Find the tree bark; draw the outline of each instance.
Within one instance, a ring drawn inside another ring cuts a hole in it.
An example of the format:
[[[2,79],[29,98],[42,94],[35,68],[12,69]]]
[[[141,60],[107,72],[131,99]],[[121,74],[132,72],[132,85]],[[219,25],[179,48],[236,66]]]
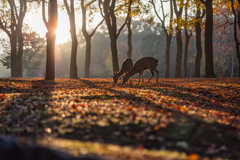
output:
[[[49,1],[48,11],[49,19],[48,17],[48,22],[45,21],[46,20],[44,16],[43,15],[43,19],[44,21],[48,30],[47,35],[46,33],[47,43],[47,54],[46,59],[47,57],[46,64],[46,71],[45,80],[55,80],[55,46],[56,34],[55,32],[57,28],[58,22],[57,4],[57,0],[53,0]],[[44,11],[42,12],[45,12],[45,9],[43,9]],[[44,3],[46,2],[43,0]],[[46,4],[42,4],[44,5]]]
[[[169,35],[166,35],[166,42],[167,40],[166,49],[166,63],[165,68],[166,66],[165,71],[165,78],[169,78],[170,76],[170,52],[171,42],[172,36],[170,32]]]
[[[77,62],[76,64],[77,56],[77,51],[78,43],[76,35],[76,29],[75,31],[75,35],[74,33],[72,34],[71,32],[72,47],[71,51],[71,55],[70,70],[70,77],[68,78],[73,79],[78,79],[77,70]],[[71,31],[72,33],[72,30]]]
[[[17,45],[17,35],[15,34],[17,34],[14,30],[14,33],[13,31],[10,37],[11,51],[11,77],[17,77],[17,73],[16,75],[17,71],[16,63],[17,59],[16,55],[17,49],[16,50],[17,46],[16,48]]]
[[[22,77],[22,64],[23,48],[23,42],[24,40],[22,32],[23,20],[25,16],[27,8],[27,1],[25,0],[20,0],[20,8],[18,22],[17,28],[18,36],[18,52],[17,59],[16,63],[17,61],[16,67],[17,65],[17,77]]]
[[[72,79],[78,79],[77,70],[77,62],[76,64],[77,56],[77,51],[78,43],[76,33],[75,17],[74,0],[71,0],[70,3],[70,8],[69,8],[67,0],[64,0],[65,8],[66,6],[68,16],[69,16],[70,25],[71,41],[72,39],[71,53],[70,70],[70,74],[69,78]]]
[[[195,61],[195,70],[194,77],[200,77],[200,72],[201,64],[202,54],[201,39],[201,29],[200,22],[196,22],[195,26],[196,34],[196,45],[197,51]]]
[[[17,69],[16,67],[17,71],[15,72],[17,72],[16,75],[18,77],[22,77],[22,64],[23,48],[23,42],[24,38],[23,40],[22,28],[22,24],[23,23],[19,22],[18,27],[18,53],[16,57],[17,58],[16,65]]]
[[[181,77],[181,70],[182,54],[182,43],[181,30],[177,29],[177,36],[176,34],[177,38],[177,50],[176,63],[175,74],[175,78]],[[178,29],[178,26],[177,27]]]
[[[56,34],[51,31],[50,31],[46,33],[47,41],[47,54],[46,59],[47,57],[46,62],[46,73],[45,80],[55,80],[55,46]]]
[[[176,32],[177,48],[176,64],[175,71],[175,78],[181,77],[181,70],[182,54],[182,42],[181,31],[181,27],[180,29],[181,24],[177,23],[176,30],[177,34]],[[180,7],[179,11],[178,12],[177,7],[176,0],[173,0],[174,8],[177,19],[178,21],[182,16],[183,7]]]
[[[114,72],[119,71],[118,55],[117,52],[117,39],[111,39],[111,46],[112,58],[113,70]]]
[[[238,65],[239,63],[238,70],[238,75],[236,76],[240,77],[240,47],[239,49],[240,45],[239,47],[240,44],[238,40],[237,33],[237,17],[239,21],[240,17],[240,16],[239,12],[240,14],[239,9],[237,12],[239,13],[237,14],[234,8],[233,0],[231,0],[231,5],[232,11],[234,14],[234,36],[236,51],[237,56],[238,60]],[[238,22],[238,26],[240,29],[240,22]]]
[[[130,59],[131,58],[132,52],[132,34],[131,23],[131,19],[132,18],[128,17],[128,21],[127,25],[128,31],[128,43],[127,41],[128,47],[127,55]]]
[[[213,54],[213,40],[212,42],[213,36],[213,15],[212,0],[206,0],[205,4],[206,8],[206,17],[205,40],[205,77],[208,78],[215,78],[216,76],[214,72]]]
[[[187,62],[188,52],[188,48],[190,37],[190,36],[187,32],[186,30],[185,32],[186,42],[185,43],[184,58],[184,77],[185,77],[189,76],[187,74]]]
[[[85,61],[84,76],[85,78],[89,78],[90,73],[89,75],[90,68],[91,56],[91,37],[85,37],[86,43],[86,54]]]

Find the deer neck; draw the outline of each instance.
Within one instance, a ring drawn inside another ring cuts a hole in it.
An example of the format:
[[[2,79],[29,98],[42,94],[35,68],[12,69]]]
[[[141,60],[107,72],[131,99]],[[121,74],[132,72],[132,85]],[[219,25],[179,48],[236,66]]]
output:
[[[122,76],[125,72],[124,73],[123,68],[120,68],[122,69],[118,72],[117,73],[118,77]]]
[[[134,69],[133,69],[128,73],[127,74],[127,75],[129,78],[136,74],[138,72]]]

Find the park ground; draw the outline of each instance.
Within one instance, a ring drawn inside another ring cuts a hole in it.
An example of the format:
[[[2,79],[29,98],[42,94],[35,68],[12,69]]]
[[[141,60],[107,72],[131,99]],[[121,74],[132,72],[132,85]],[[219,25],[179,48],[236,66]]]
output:
[[[138,79],[133,79],[132,83],[113,85],[113,79],[82,79],[72,80],[65,78],[58,78],[54,81],[46,81],[42,78],[33,78],[29,79],[25,78],[18,79],[10,78],[0,78],[0,137],[13,136],[21,143],[25,145],[40,145],[63,151],[74,156],[89,155],[93,155],[103,159],[112,159],[116,160],[131,159],[155,160],[164,159],[240,159],[240,78],[217,78],[213,79],[197,78],[159,79],[157,86],[154,78],[149,84],[143,83],[137,85]]]

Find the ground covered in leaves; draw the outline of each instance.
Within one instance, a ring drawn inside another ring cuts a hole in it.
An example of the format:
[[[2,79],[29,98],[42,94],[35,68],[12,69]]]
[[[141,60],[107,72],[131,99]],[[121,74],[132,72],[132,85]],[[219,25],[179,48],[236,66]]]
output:
[[[113,79],[80,79],[76,80],[64,79],[57,79],[54,81],[45,81],[42,79],[11,79],[1,78],[0,83],[0,136],[13,136],[17,137],[21,143],[35,143],[54,148],[63,150],[76,156],[90,154],[96,155],[104,159],[203,159],[201,158],[212,159],[218,158],[227,159],[240,159],[240,78],[221,78],[211,79],[197,78],[175,79],[159,79],[158,85],[155,84],[156,79],[148,84],[144,83],[137,86],[137,79],[134,79],[132,83],[112,85]]]

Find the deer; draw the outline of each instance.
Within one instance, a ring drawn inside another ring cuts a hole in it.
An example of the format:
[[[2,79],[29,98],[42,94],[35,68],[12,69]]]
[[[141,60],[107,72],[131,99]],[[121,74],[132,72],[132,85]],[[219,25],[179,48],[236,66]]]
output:
[[[114,84],[116,84],[119,78],[120,77],[124,74],[129,73],[127,72],[131,72],[130,71],[133,67],[133,62],[131,58],[127,57],[127,58],[123,60],[122,65],[120,71],[113,73]]]
[[[153,76],[154,76],[154,72],[152,71],[155,71],[157,75],[157,79],[156,84],[158,84],[158,77],[159,73],[157,69],[156,69],[158,65],[158,60],[152,57],[144,57],[140,59],[134,64],[134,65],[131,71],[125,74],[124,76],[123,83],[121,84],[125,84],[129,79],[129,78],[138,73],[139,73],[139,80],[138,84],[140,84],[140,78],[142,75],[142,83],[144,83],[143,74],[143,73],[145,70],[149,70],[151,74],[151,76],[147,83],[149,83]]]

